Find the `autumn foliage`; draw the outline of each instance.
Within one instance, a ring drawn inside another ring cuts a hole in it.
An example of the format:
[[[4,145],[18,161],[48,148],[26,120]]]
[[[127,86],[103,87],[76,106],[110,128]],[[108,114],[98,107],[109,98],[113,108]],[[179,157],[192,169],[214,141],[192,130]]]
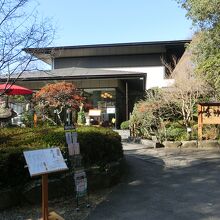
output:
[[[45,86],[39,91],[36,93],[35,98],[37,105],[35,109],[38,109],[38,118],[42,118],[42,121],[48,121],[54,125],[63,124],[64,124],[66,111],[68,109],[73,109],[71,110],[77,109],[77,110],[84,100],[84,98],[80,95],[80,91],[76,89],[75,85],[71,83],[62,82],[58,82],[60,83],[49,84]]]
[[[50,84],[49,84],[43,87],[41,90],[37,92],[35,97],[36,99],[36,101],[41,102],[50,106],[57,108],[64,106],[76,108],[79,106],[80,102],[84,101],[83,100],[83,98],[79,93],[76,88],[74,84],[70,83],[62,82],[58,82],[60,83]]]

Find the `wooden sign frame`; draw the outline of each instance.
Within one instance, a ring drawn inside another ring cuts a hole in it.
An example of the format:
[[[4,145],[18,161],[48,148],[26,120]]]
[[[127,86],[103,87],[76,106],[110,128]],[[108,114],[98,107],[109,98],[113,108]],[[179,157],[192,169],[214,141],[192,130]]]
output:
[[[220,124],[220,103],[199,103],[198,106],[198,139],[201,140],[202,140],[203,133],[202,129],[204,124]]]

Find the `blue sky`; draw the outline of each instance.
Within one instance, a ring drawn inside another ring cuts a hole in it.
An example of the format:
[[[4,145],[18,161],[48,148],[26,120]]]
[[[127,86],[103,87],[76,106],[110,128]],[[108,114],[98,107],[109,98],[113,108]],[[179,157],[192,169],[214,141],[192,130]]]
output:
[[[52,20],[56,27],[56,38],[54,41],[54,46],[73,45],[84,45],[93,44],[114,43],[139,42],[154,41],[173,40],[188,39],[192,37],[191,22],[185,17],[186,11],[179,7],[175,0],[38,0],[39,4],[38,10],[41,15],[52,18]]]

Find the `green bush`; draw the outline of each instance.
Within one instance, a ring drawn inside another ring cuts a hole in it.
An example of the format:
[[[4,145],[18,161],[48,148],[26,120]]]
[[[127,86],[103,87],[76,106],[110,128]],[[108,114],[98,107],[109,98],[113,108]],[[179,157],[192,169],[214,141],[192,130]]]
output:
[[[186,130],[184,127],[177,127],[174,125],[176,124],[172,125],[168,128],[166,130],[166,140],[172,141],[183,140],[187,139],[187,135]]]
[[[80,125],[85,125],[86,124],[86,120],[85,113],[82,109],[78,112],[77,124]]]
[[[63,128],[45,127],[47,128],[1,128],[0,139],[0,185],[5,186],[15,185],[14,186],[25,184],[30,178],[27,169],[24,169],[25,162],[23,154],[23,150],[29,150],[46,148],[54,146],[59,146],[66,159],[67,150],[65,142],[65,133]],[[108,162],[116,161],[123,156],[123,154],[120,135],[110,129],[93,127],[81,127],[77,129],[78,135],[78,140],[80,144],[80,148],[84,163],[87,166],[91,166],[95,165],[104,167]]]
[[[124,130],[125,129],[129,129],[129,121],[123,121],[120,126],[120,128]]]
[[[103,166],[108,163],[112,161],[116,161],[123,156],[123,154],[121,142],[121,138],[118,133],[106,128],[88,127],[81,127],[77,129],[78,133],[78,138],[80,145],[81,153],[83,157],[84,161],[84,164],[88,166],[93,165]]]
[[[182,141],[190,140],[195,140],[197,139],[198,127],[198,126],[195,121],[194,124],[191,125],[191,128],[192,130],[190,134],[188,134],[185,126],[184,126],[182,121],[178,121],[174,122],[171,122],[167,123],[166,127],[166,131],[165,138],[166,140],[175,141]]]

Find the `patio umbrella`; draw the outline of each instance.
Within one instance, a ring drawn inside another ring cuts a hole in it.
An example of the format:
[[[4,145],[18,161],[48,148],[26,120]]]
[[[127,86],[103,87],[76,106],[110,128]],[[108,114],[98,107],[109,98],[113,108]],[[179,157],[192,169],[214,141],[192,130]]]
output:
[[[0,84],[0,93],[5,93],[7,95],[6,104],[6,108],[8,108],[8,96],[11,95],[25,95],[32,94],[33,92],[33,91],[27,88],[16,85],[12,85],[7,83],[3,84]]]
[[[0,84],[0,92],[2,92],[6,91],[5,94],[8,95],[25,95],[32,94],[33,92],[33,91],[27,88],[16,85],[6,84]]]

